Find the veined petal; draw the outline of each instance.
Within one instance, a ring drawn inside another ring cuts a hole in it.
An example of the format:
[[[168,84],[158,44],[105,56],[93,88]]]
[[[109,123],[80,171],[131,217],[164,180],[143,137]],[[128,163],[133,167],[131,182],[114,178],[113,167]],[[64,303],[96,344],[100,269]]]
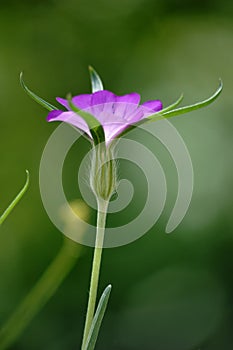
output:
[[[129,124],[132,124],[137,122],[143,118],[144,118],[145,114],[145,109],[140,106],[134,110],[131,114],[127,115],[126,120]]]
[[[96,118],[91,114],[86,111],[82,110],[77,107],[72,103],[71,99],[69,99],[69,105],[72,111],[77,115],[84,119],[89,129],[92,136],[93,140],[96,145],[100,143],[105,141],[105,136],[103,128],[101,124],[97,118]]]
[[[114,105],[114,112],[115,114],[127,119],[127,115],[131,114],[137,107],[139,105],[140,101],[140,95],[137,93],[132,93],[124,95],[120,96],[116,96],[116,102]]]
[[[105,90],[100,90],[102,91],[98,91],[92,94],[91,105],[91,111],[96,118],[100,120],[101,120],[101,116],[99,114],[103,112],[108,116],[113,114],[112,106],[116,99],[116,95],[113,93],[109,91]]]
[[[130,125],[124,120],[122,121],[117,121],[109,123],[105,123],[103,126],[105,134],[106,144],[108,145],[110,141],[111,141],[117,136],[125,130]]]

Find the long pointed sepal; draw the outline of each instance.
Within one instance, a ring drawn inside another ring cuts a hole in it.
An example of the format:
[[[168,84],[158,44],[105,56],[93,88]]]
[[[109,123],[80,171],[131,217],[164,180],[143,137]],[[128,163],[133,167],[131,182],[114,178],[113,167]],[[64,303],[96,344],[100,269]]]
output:
[[[20,81],[21,85],[24,90],[32,99],[45,108],[50,111],[59,109],[57,108],[37,95],[28,88],[25,83],[23,79],[23,72],[21,72],[20,75]]]
[[[94,93],[96,92],[104,89],[102,81],[100,77],[94,69],[93,67],[89,66],[89,72],[91,81],[92,93]]]
[[[178,108],[163,112],[165,111],[163,110],[148,117],[144,120],[150,121],[154,121],[172,117],[176,116],[193,111],[207,106],[214,102],[221,93],[223,88],[223,84],[221,80],[218,87],[214,94],[212,95],[208,98],[204,100],[191,105]]]

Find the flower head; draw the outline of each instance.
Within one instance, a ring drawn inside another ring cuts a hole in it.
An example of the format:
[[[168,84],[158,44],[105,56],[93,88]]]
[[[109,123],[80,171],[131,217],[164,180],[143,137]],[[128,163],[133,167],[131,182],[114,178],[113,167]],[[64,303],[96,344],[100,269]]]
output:
[[[47,121],[61,121],[72,125],[85,133],[93,143],[93,149],[90,174],[90,186],[97,199],[109,201],[112,195],[116,190],[118,185],[117,178],[117,168],[114,153],[114,144],[113,140],[121,136],[132,128],[139,124],[149,122],[182,114],[204,107],[212,103],[220,94],[222,90],[222,85],[221,80],[219,87],[211,97],[205,100],[184,107],[176,108],[182,100],[183,96],[170,106],[163,108],[161,100],[153,100],[140,104],[140,95],[137,93],[131,93],[126,95],[118,96],[108,90],[104,90],[102,82],[97,73],[90,66],[90,72],[92,88],[92,93],[79,95],[72,98],[64,99],[59,97],[57,100],[66,109],[65,111],[58,109],[38,96],[27,87],[24,83],[21,72],[20,80],[23,88],[34,100],[49,110]]]
[[[212,103],[220,94],[222,90],[222,84],[221,79],[219,86],[212,96],[202,101],[186,106],[177,108],[183,99],[183,95],[175,102],[169,106],[162,109],[162,104],[160,100],[153,100],[140,104],[140,95],[137,93],[131,93],[126,95],[118,96],[108,90],[104,90],[102,82],[100,78],[93,68],[89,67],[92,87],[92,94],[82,94],[69,99],[57,98],[57,100],[62,106],[66,108],[66,112],[61,110],[44,100],[29,89],[25,84],[21,73],[20,77],[21,85],[30,97],[50,111],[47,117],[47,121],[60,121],[68,123],[83,131],[96,145],[104,141],[106,145],[110,144],[112,140],[127,132],[136,125],[143,123],[156,121],[164,118],[168,118],[190,112],[204,107]]]
[[[159,100],[148,101],[140,105],[140,95],[137,93],[132,93],[122,96],[118,96],[111,92],[106,90],[102,90],[89,94],[84,94],[76,96],[72,98],[72,106],[68,100],[58,97],[57,101],[68,110],[67,111],[57,110],[53,110],[48,114],[47,121],[62,121],[72,125],[83,131],[92,139],[92,135],[87,123],[79,113],[74,111],[73,106],[77,107],[80,110],[88,113],[96,118],[103,128],[105,137],[106,144],[107,144],[132,125],[153,114],[162,110],[162,102]]]

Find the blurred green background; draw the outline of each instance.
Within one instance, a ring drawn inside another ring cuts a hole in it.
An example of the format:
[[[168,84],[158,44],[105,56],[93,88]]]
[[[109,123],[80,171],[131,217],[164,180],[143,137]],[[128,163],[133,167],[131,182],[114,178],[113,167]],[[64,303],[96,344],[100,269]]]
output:
[[[219,76],[224,81],[224,91],[220,98],[209,108],[171,119],[183,138],[192,156],[195,178],[193,198],[187,216],[171,236],[163,233],[177,193],[177,175],[173,164],[162,147],[158,145],[158,156],[166,172],[168,184],[168,194],[165,211],[153,229],[140,239],[129,245],[104,251],[100,285],[100,292],[110,281],[114,287],[96,349],[129,350],[133,349],[180,350],[227,350],[233,348],[233,237],[232,194],[233,68],[233,3],[229,0],[99,0],[1,1],[0,16],[0,136],[1,140],[0,207],[2,212],[25,181],[25,169],[29,169],[31,176],[30,190],[1,228],[0,242],[0,323],[4,322],[35,283],[59,249],[63,238],[50,221],[41,202],[38,179],[40,159],[45,145],[57,123],[45,123],[46,111],[28,98],[19,85],[19,73],[23,70],[26,83],[37,93],[53,104],[56,96],[65,96],[68,91],[74,94],[89,92],[90,88],[87,66],[92,64],[103,78],[106,88],[118,94],[138,91],[144,100],[159,98],[168,106],[184,91],[186,104],[210,96],[217,86]],[[82,257],[56,294],[43,309],[13,346],[14,350],[48,349],[53,350],[78,349],[81,341],[88,291],[92,252],[92,248],[84,248]],[[64,183],[69,199],[80,198],[76,181],[77,164],[88,149],[88,142],[84,140],[69,153],[64,172]],[[132,177],[139,194],[129,208],[117,217],[119,223],[124,222],[145,199],[141,186],[141,178],[133,168],[127,174]]]

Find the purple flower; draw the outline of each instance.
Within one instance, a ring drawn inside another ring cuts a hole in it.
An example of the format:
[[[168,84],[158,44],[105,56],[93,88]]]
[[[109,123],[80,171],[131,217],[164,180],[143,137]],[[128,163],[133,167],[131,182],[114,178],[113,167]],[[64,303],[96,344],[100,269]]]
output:
[[[106,144],[108,144],[115,138],[132,125],[153,114],[161,110],[162,110],[162,104],[160,100],[156,100],[148,101],[140,105],[140,95],[137,93],[132,93],[122,96],[118,96],[111,92],[106,90],[101,90],[90,94],[84,94],[76,96],[72,98],[72,104],[80,110],[87,112],[96,118],[102,126],[104,131]],[[86,121],[77,113],[71,108],[68,100],[61,98],[57,98],[57,101],[67,109],[67,111],[58,110],[54,110],[49,113],[47,117],[47,121],[62,121],[68,123],[81,130],[85,133],[92,139],[92,135]]]

